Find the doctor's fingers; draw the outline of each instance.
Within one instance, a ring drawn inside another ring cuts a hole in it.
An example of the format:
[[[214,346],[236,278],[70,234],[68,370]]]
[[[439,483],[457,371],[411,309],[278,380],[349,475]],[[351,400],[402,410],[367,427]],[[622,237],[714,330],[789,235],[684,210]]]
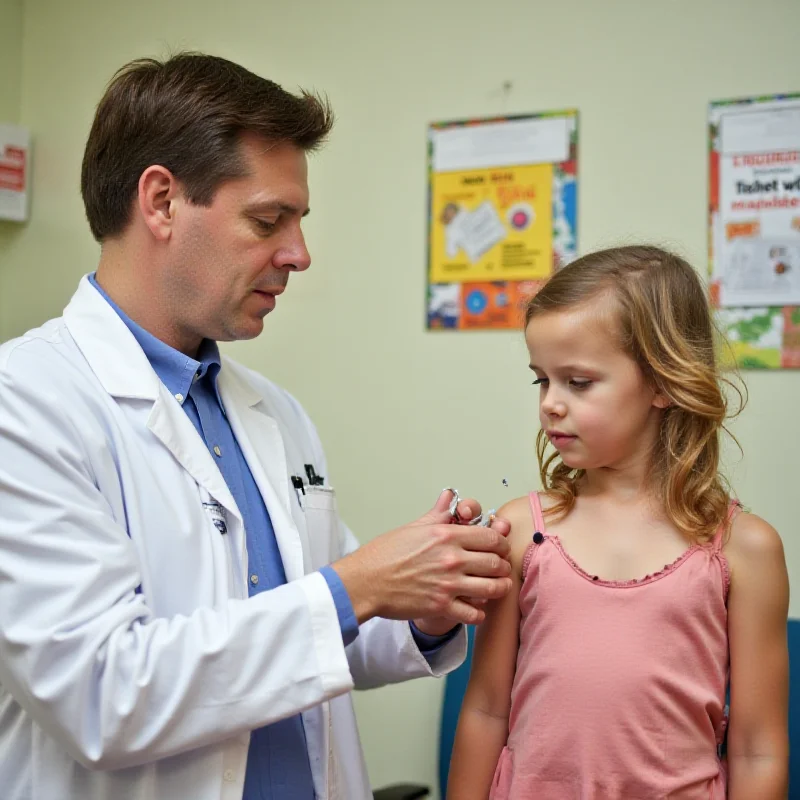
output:
[[[505,559],[510,555],[510,545],[505,535],[494,527],[466,526],[449,526],[447,537],[451,543],[467,551],[494,553]]]
[[[485,599],[465,597],[459,597],[458,599],[463,601],[472,606],[479,609],[484,607],[489,604],[489,600]]]
[[[511,531],[511,526],[510,522],[502,518],[496,517],[491,521],[490,528],[505,537],[509,535]]]
[[[442,615],[456,623],[460,623],[470,625],[477,625],[482,623],[485,619],[485,611],[479,608],[462,598],[456,598],[450,605]]]
[[[471,497],[460,502],[455,510],[457,515],[455,521],[460,522],[468,522],[476,517],[480,516],[482,512],[481,504],[476,500]]]
[[[491,553],[464,551],[457,568],[459,573],[466,576],[470,576],[490,578],[505,578],[511,576],[512,568],[510,562],[496,553]]]
[[[477,500],[469,499],[460,501],[455,508],[455,517],[452,512],[452,504],[454,497],[453,489],[443,491],[433,508],[421,517],[413,525],[449,524],[456,522],[468,522],[480,514],[482,509]]]
[[[497,600],[506,596],[512,587],[512,581],[510,577],[498,578],[485,578],[464,576],[457,582],[456,599],[475,605],[480,605],[482,600]]]

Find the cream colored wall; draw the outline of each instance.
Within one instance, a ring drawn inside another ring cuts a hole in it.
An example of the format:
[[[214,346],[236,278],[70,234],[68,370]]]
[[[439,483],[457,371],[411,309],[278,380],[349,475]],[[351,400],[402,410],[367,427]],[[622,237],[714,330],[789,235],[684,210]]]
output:
[[[0,77],[0,122],[16,123],[19,115],[21,88],[22,30],[23,10],[22,0],[0,0]]]
[[[17,334],[61,310],[80,275],[92,269],[98,253],[85,224],[78,189],[82,145],[105,82],[126,59],[192,47],[225,55],[287,86],[314,86],[329,93],[340,118],[331,145],[312,162],[312,215],[306,227],[316,262],[310,272],[296,277],[261,339],[231,347],[231,352],[294,391],[313,415],[325,441],[343,512],[363,541],[426,510],[444,485],[453,485],[494,505],[533,486],[534,399],[520,336],[514,333],[425,334],[423,307],[425,247],[425,130],[429,120],[574,107],[580,110],[580,244],[582,251],[613,243],[650,240],[676,247],[702,269],[706,255],[706,104],[712,99],[800,89],[800,57],[796,45],[800,6],[795,0],[551,1],[407,0],[403,3],[311,0],[295,4],[245,0],[188,0],[123,2],[28,0],[25,5],[20,117],[36,134],[33,220],[0,254],[4,322],[0,333]],[[742,498],[783,532],[794,585],[800,585],[800,545],[796,509],[800,373],[747,374],[752,403],[735,427],[747,455],[733,475]],[[435,784],[437,723],[441,686],[431,681],[374,692],[357,698],[369,769],[375,783],[414,778]],[[501,84],[513,80],[512,94],[504,100]]]
[[[0,123],[18,123],[19,119],[22,82],[21,69],[22,62],[23,18],[23,9],[22,0],[0,0]],[[8,253],[12,240],[21,234],[21,226],[15,223],[0,220],[0,342],[10,335],[10,330],[7,326],[7,311],[11,290],[6,285],[6,270],[2,267],[9,259]]]

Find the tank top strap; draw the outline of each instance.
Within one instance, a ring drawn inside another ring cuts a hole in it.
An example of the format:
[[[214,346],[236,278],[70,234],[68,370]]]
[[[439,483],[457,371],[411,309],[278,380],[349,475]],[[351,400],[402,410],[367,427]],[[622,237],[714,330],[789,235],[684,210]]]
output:
[[[531,492],[529,495],[529,500],[534,529],[533,540],[529,544],[524,555],[522,565],[522,579],[525,581],[534,552],[538,549],[539,545],[544,541],[545,531],[545,525],[543,512],[540,498],[538,492]]]
[[[715,554],[721,552],[724,541],[725,535],[735,515],[741,508],[741,503],[736,499],[731,499],[725,519],[716,532],[712,541],[712,550]]]
[[[545,525],[543,512],[540,498],[538,492],[530,492],[529,497],[531,511],[534,523],[534,532],[544,534],[545,532]]]

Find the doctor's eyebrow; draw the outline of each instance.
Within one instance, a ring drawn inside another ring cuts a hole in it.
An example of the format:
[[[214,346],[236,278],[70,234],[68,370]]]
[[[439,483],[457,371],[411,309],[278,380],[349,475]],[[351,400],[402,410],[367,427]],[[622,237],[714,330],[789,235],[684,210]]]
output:
[[[246,207],[247,213],[271,213],[280,212],[307,217],[310,213],[310,208],[304,208],[286,203],[274,201],[263,201],[254,203]]]

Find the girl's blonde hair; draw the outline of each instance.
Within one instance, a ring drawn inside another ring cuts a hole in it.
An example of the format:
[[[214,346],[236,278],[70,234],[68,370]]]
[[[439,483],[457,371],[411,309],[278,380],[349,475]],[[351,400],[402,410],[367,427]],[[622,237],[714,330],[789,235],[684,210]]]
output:
[[[736,414],[744,405],[744,394],[732,383],[721,376],[716,357],[716,333],[704,287],[694,269],[685,260],[658,247],[629,245],[588,254],[556,272],[538,293],[528,301],[525,310],[525,325],[541,314],[565,309],[607,293],[615,298],[621,347],[635,359],[648,381],[671,402],[663,414],[659,439],[652,455],[650,477],[671,522],[692,541],[707,543],[726,520],[731,493],[719,472],[720,438],[729,409],[722,387],[723,382],[735,389],[740,401]],[[546,455],[548,440],[543,430],[537,436],[537,453],[542,484],[556,500],[548,512],[560,518],[572,509],[583,472],[565,465],[557,452]]]

